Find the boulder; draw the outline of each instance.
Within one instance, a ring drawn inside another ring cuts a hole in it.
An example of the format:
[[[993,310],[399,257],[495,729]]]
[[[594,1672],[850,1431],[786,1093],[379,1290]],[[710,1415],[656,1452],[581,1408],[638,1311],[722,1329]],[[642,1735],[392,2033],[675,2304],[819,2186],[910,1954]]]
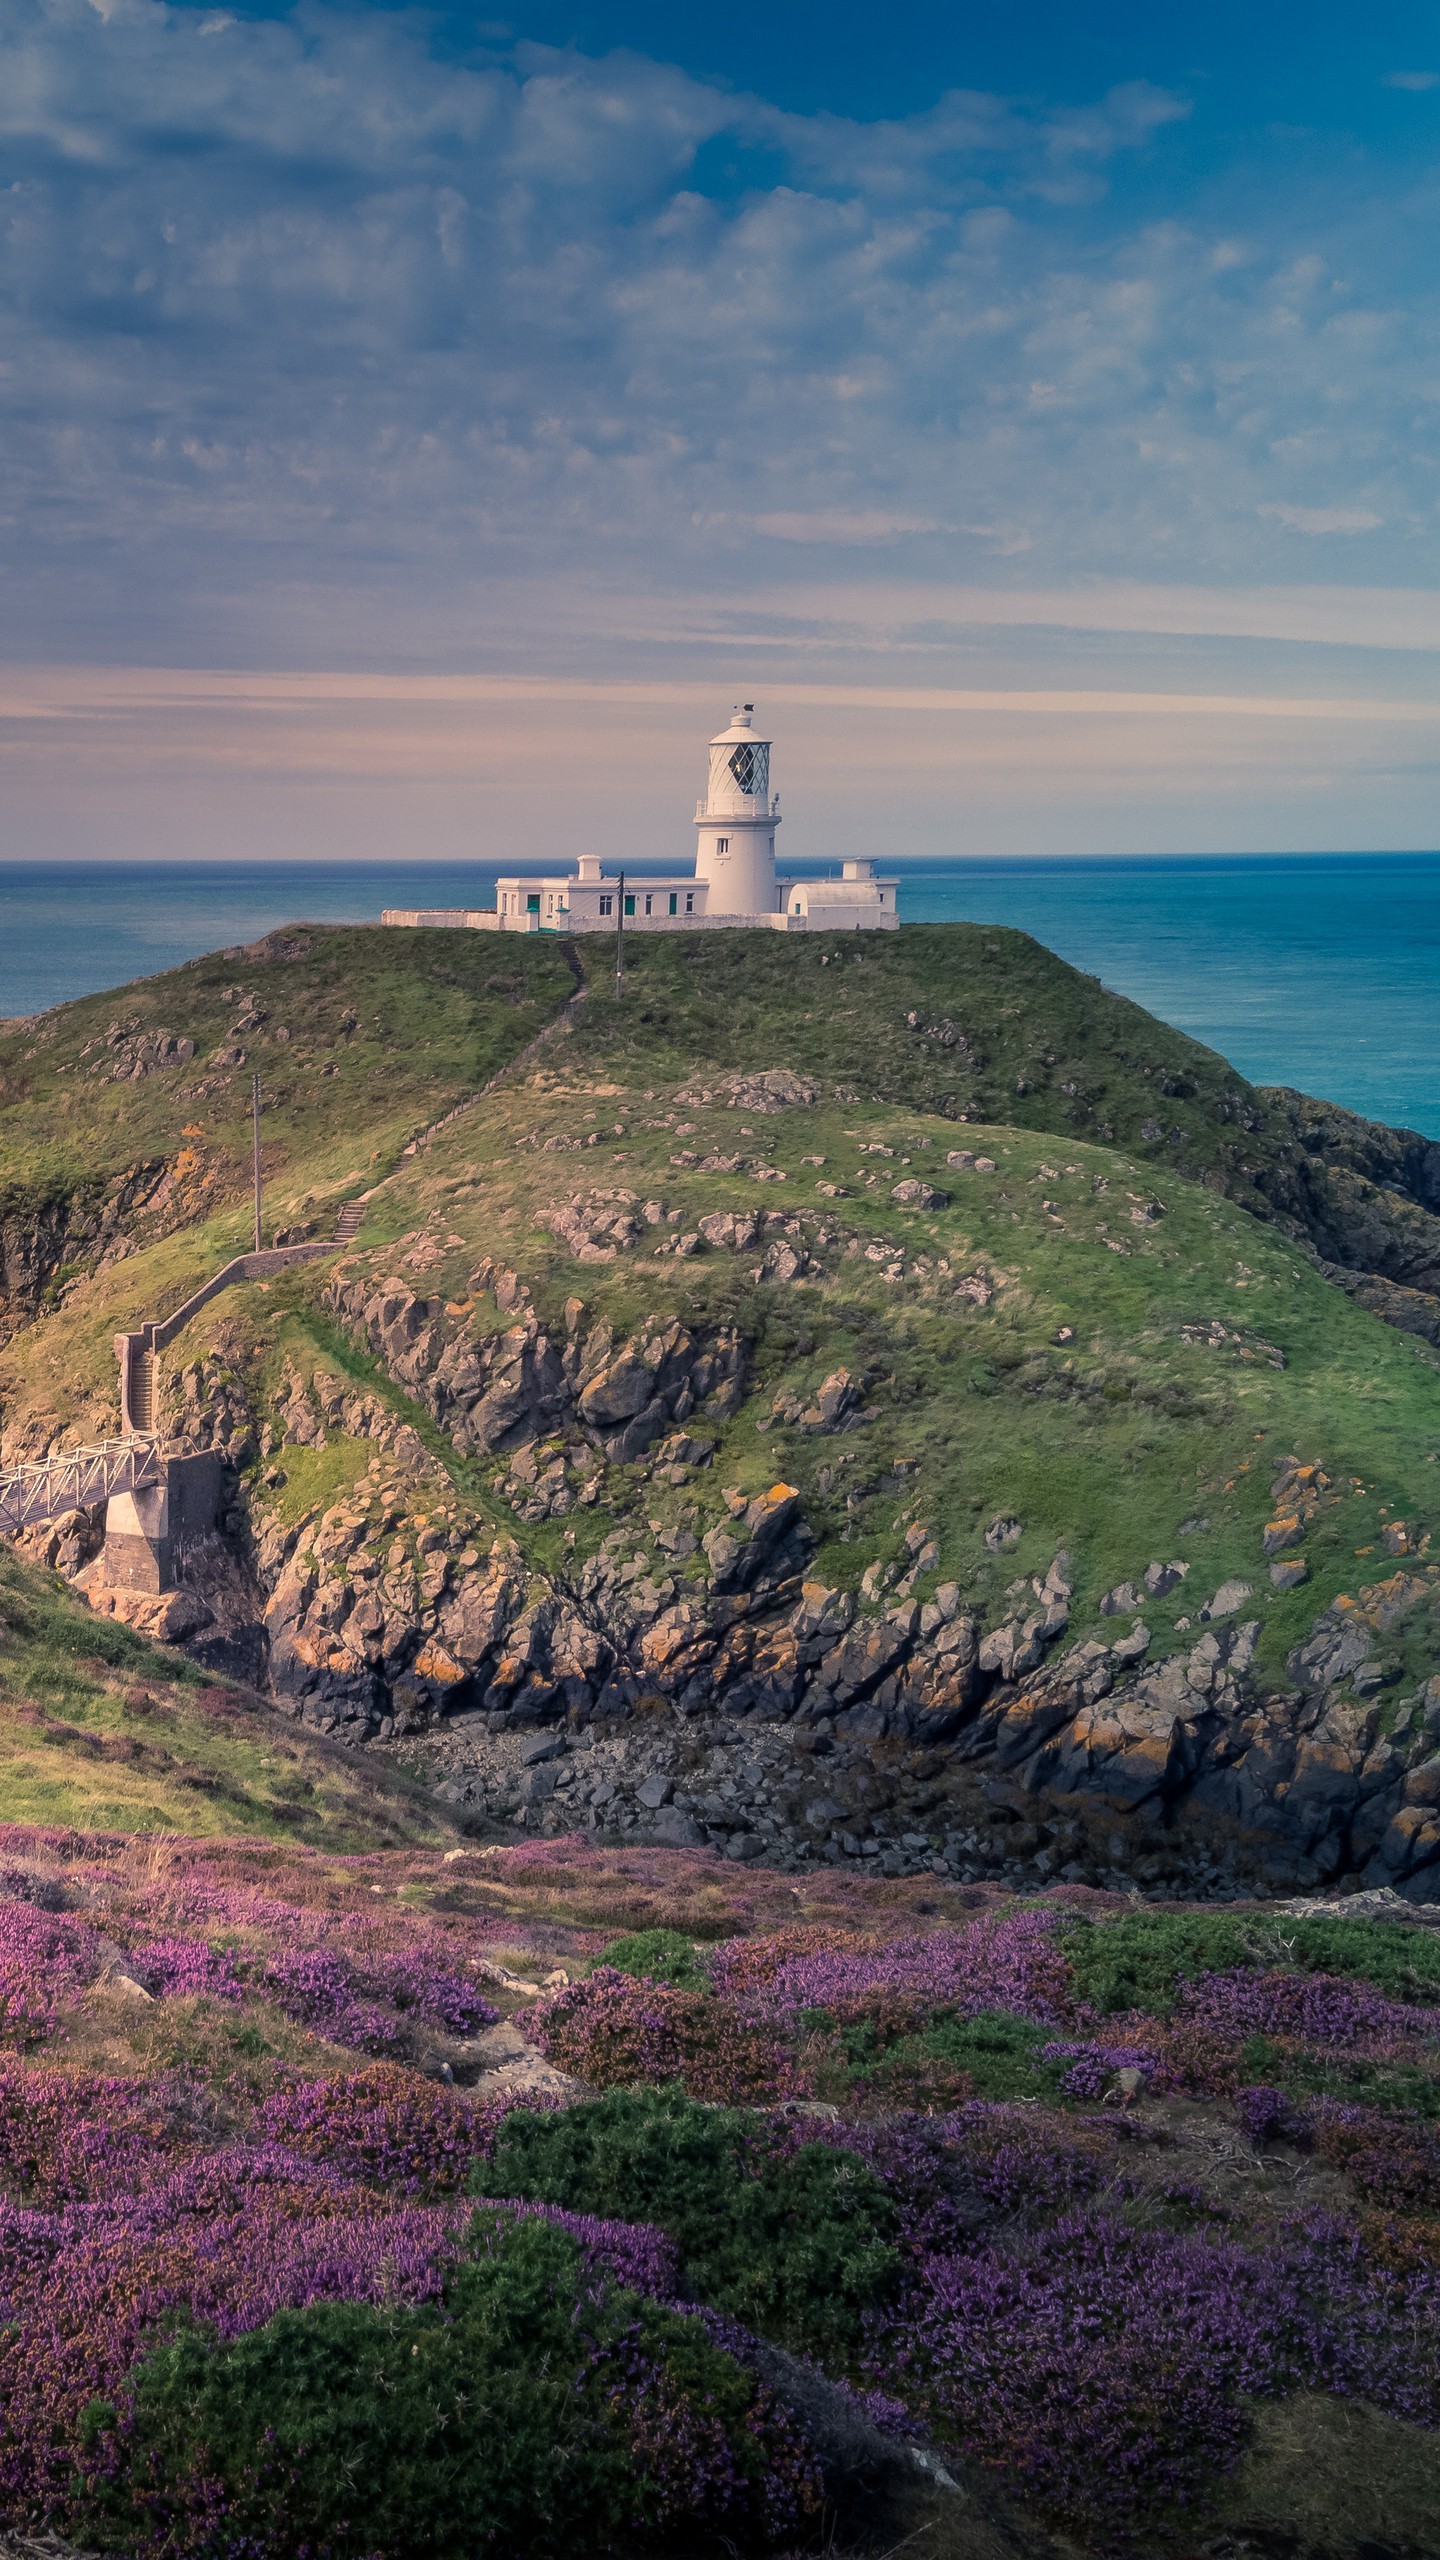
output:
[[[1025,1618],[1008,1621],[985,1635],[978,1648],[978,1667],[983,1672],[994,1672],[1003,1683],[1013,1681],[1035,1667],[1043,1657],[1045,1637],[1043,1618],[1033,1615]]]
[[[842,1430],[851,1422],[861,1401],[862,1390],[849,1371],[841,1366],[825,1378],[808,1405],[790,1400],[784,1417],[800,1430],[809,1434],[824,1435]]]
[[[1108,1590],[1101,1598],[1098,1605],[1100,1614],[1105,1617],[1120,1616],[1133,1616],[1143,1605],[1142,1594],[1135,1584],[1127,1581]]]
[[[1325,1690],[1348,1680],[1368,1660],[1373,1648],[1373,1631],[1363,1620],[1326,1611],[1317,1622],[1310,1638],[1288,1656],[1287,1669],[1292,1680],[1307,1690]]]
[[[787,1109],[810,1107],[820,1100],[820,1087],[813,1079],[786,1068],[776,1068],[749,1074],[731,1073],[711,1083],[693,1084],[676,1096],[681,1102],[695,1107],[719,1099],[733,1110],[762,1115]]]
[[[896,1183],[891,1189],[891,1198],[897,1205],[934,1211],[950,1206],[950,1195],[935,1188],[923,1180],[912,1176]]]
[[[555,1734],[540,1734],[522,1746],[519,1756],[521,1767],[526,1769],[539,1766],[564,1757],[567,1747],[563,1736]]]
[[[1304,1524],[1298,1513],[1292,1512],[1278,1516],[1267,1523],[1262,1534],[1262,1552],[1268,1558],[1301,1542],[1304,1535]]]
[[[1164,1598],[1188,1576],[1189,1566],[1185,1561],[1172,1561],[1168,1563],[1153,1561],[1146,1569],[1143,1579],[1146,1592],[1153,1598]]]
[[[734,1211],[712,1213],[699,1221],[699,1234],[713,1249],[745,1252],[753,1249],[760,1230],[761,1216],[759,1212]]]
[[[1127,1666],[1141,1659],[1148,1650],[1151,1639],[1149,1630],[1138,1619],[1127,1635],[1117,1638],[1110,1648],[1112,1659],[1116,1664]]]
[[[1213,1621],[1233,1616],[1246,1600],[1253,1596],[1252,1586],[1238,1579],[1230,1579],[1223,1583],[1199,1613],[1202,1620]]]
[[[656,1372],[634,1346],[627,1346],[618,1358],[589,1383],[578,1401],[581,1419],[601,1431],[610,1430],[634,1418],[650,1401],[655,1388]]]
[[[699,1826],[688,1812],[672,1805],[668,1805],[655,1815],[654,1819],[647,1827],[649,1836],[660,1845],[671,1847],[689,1847],[701,1845],[704,1835]]]

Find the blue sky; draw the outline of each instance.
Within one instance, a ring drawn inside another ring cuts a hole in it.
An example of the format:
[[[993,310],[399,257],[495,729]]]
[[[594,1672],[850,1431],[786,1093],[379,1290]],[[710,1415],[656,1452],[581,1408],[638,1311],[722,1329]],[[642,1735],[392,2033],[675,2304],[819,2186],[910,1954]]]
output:
[[[463,852],[473,842],[674,852],[701,740],[739,689],[768,703],[799,850],[950,853],[1433,845],[1438,838],[1440,20],[1432,7],[1019,6],[666,9],[645,0],[544,0],[508,19],[447,8],[165,6],[161,0],[0,0],[0,852]]]

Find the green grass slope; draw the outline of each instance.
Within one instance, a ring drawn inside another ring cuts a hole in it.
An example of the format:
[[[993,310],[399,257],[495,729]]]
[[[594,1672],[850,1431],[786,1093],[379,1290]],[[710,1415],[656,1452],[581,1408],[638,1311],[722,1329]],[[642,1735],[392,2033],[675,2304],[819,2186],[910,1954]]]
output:
[[[247,1189],[249,1179],[251,1076],[260,1073],[264,1094],[264,1164],[281,1206],[297,1217],[331,1202],[462,1094],[474,1091],[551,1017],[573,990],[573,974],[553,942],[500,944],[475,934],[300,926],[244,949],[212,954],[151,979],[64,1006],[0,1032],[0,1220],[6,1224],[101,1201],[110,1185],[143,1167],[141,1215],[161,1226],[191,1223]]]
[[[687,1062],[707,1062],[718,1072],[786,1064],[851,1085],[859,1096],[1110,1144],[1223,1188],[1257,1214],[1294,1221],[1328,1258],[1430,1291],[1440,1286],[1440,1148],[1289,1091],[1256,1089],[1221,1057],[1080,972],[1025,934],[989,925],[907,925],[894,934],[787,937],[757,933],[637,938],[627,947],[625,1003],[594,1002],[579,1034],[587,1063],[633,1082],[680,1076]],[[609,990],[613,946],[584,944],[585,969],[598,991]]]
[[[328,1266],[208,1309],[172,1356],[240,1374],[255,1410],[276,1413],[287,1377],[338,1375],[377,1391],[414,1422],[478,1529],[512,1532],[536,1569],[570,1575],[616,1526],[700,1536],[727,1516],[721,1490],[795,1483],[821,1543],[815,1573],[852,1588],[876,1561],[898,1575],[917,1525],[933,1533],[940,1555],[914,1588],[921,1600],[948,1579],[1003,1617],[1007,1587],[1069,1550],[1081,1624],[1107,1590],[1156,1560],[1188,1563],[1186,1580],[1144,1611],[1162,1653],[1225,1579],[1249,1582],[1274,1671],[1324,1603],[1395,1575],[1386,1539],[1402,1521],[1414,1602],[1389,1640],[1398,1653],[1431,1643],[1425,1546],[1439,1504],[1440,1379],[1432,1352],[1357,1310],[1273,1229],[1172,1171],[1159,1181],[1111,1148],[1067,1145],[1015,1128],[956,1127],[930,1113],[826,1102],[757,1121],[650,1086],[637,1093],[545,1066],[469,1111],[388,1183],[343,1274],[408,1285],[475,1339],[514,1322],[471,1277],[487,1257],[524,1276],[540,1323],[563,1341],[568,1301],[625,1335],[675,1317],[704,1333],[733,1324],[752,1348],[748,1397],[732,1419],[694,1425],[717,1444],[713,1466],[677,1487],[636,1466],[607,1466],[596,1503],[536,1522],[508,1457],[466,1458],[325,1310]],[[282,1482],[253,1496],[292,1524],[355,1492],[371,1450],[332,1435],[323,1451],[283,1444],[269,1453]],[[1302,1546],[1310,1579],[1291,1592],[1272,1591],[1261,1544],[1276,1470],[1290,1457],[1321,1464],[1331,1480]],[[792,1281],[763,1275],[760,1246],[677,1257],[654,1248],[714,1213],[752,1210],[796,1220],[812,1266]],[[551,1222],[591,1191],[655,1203],[662,1221],[609,1263],[582,1265]],[[803,1415],[821,1381],[841,1366],[864,1388],[859,1424],[833,1436],[804,1428]],[[893,1186],[917,1176],[948,1196],[942,1208],[896,1203]],[[1002,1513],[1022,1521],[1020,1544],[997,1555],[984,1534]],[[961,1135],[994,1171],[949,1170],[944,1158]],[[578,1488],[577,1449],[557,1432],[537,1460],[566,1459]],[[739,1152],[736,1170],[699,1169]]]
[[[239,1690],[215,1681],[169,1650],[153,1647],[113,1620],[94,1618],[50,1574],[36,1571],[0,1548],[0,1822],[108,1833],[147,1833],[324,1845],[339,1852],[429,1846],[446,1837],[446,1827],[405,1782],[328,1747]]]
[[[1187,1561],[1186,1582],[1146,1611],[1162,1649],[1224,1579],[1251,1583],[1272,1668],[1328,1600],[1387,1581],[1395,1541],[1424,1564],[1440,1445],[1440,1390],[1432,1355],[1331,1289],[1279,1225],[1243,1205],[1256,1162],[1285,1165],[1264,1101],[1218,1059],[1020,937],[982,927],[912,927],[886,938],[733,934],[635,941],[617,1005],[602,943],[579,948],[592,991],[570,1031],[407,1159],[397,1142],[558,1016],[574,980],[558,945],[453,933],[318,932],[301,958],[203,964],[46,1020],[45,1066],[10,1120],[36,1147],[98,1115],[101,1146],[157,1144],[161,1114],[188,1109],[169,1069],[126,1086],[92,1085],[79,1064],[96,1025],[136,1000],[218,1042],[218,996],[252,980],[307,1033],[278,1046],[276,1208],[378,1184],[353,1266],[449,1304],[455,1327],[481,1335],[514,1321],[471,1276],[491,1256],[524,1276],[541,1319],[563,1340],[568,1298],[624,1333],[671,1314],[705,1330],[734,1324],[751,1347],[751,1391],[703,1479],[677,1489],[611,1466],[594,1507],[535,1523],[505,1461],[464,1460],[324,1312],[330,1265],[217,1300],[170,1355],[237,1367],[261,1409],[293,1370],[344,1368],[406,1409],[481,1525],[514,1530],[537,1567],[566,1571],[617,1524],[701,1534],[723,1515],[719,1488],[796,1482],[821,1544],[817,1570],[852,1585],[868,1563],[899,1569],[916,1526],[933,1530],[941,1558],[916,1591],[953,1578],[1001,1614],[1006,1589],[1066,1545],[1075,1565],[1078,1617],[1153,1559]],[[241,1209],[218,1208],[81,1278],[0,1357],[6,1438],[31,1444],[104,1421],[113,1386],[110,1332],[176,1301],[240,1239]],[[789,1282],[763,1275],[759,1253],[656,1254],[655,1242],[734,1209],[799,1217],[811,1267]],[[1318,1462],[1332,1479],[1304,1543],[1308,1582],[1273,1593],[1260,1547],[1274,1473],[1288,1457]],[[659,1202],[663,1223],[609,1263],[581,1265],[554,1220],[597,1186]],[[255,1495],[299,1517],[362,1476],[370,1452],[271,1450],[286,1484]],[[725,1106],[723,1076],[783,1066],[816,1080],[816,1104],[762,1117]],[[864,1420],[843,1435],[814,1435],[793,1420],[823,1378],[843,1365],[862,1386]],[[361,1016],[338,1076],[315,1079],[329,1008]],[[933,1211],[891,1198],[908,1174],[948,1193]],[[997,1556],[984,1533],[1001,1512],[1023,1522],[1020,1546]],[[995,1160],[993,1174],[948,1171],[944,1157],[962,1144]],[[237,1152],[244,1071],[233,1068],[222,1098]],[[1430,1642],[1418,1600],[1393,1644]]]
[[[629,1086],[787,1063],[869,1100],[1108,1144],[1222,1188],[1260,1215],[1291,1220],[1330,1258],[1425,1289],[1440,1283],[1440,1150],[1290,1093],[1259,1093],[1224,1060],[1078,972],[1026,936],[997,927],[935,924],[883,936],[722,934],[631,939],[624,1004],[613,1002],[613,943],[363,927],[297,927],[0,1032],[0,1228],[50,1227],[33,1295],[54,1297],[98,1256],[75,1242],[76,1229],[150,1237],[215,1221],[207,1248],[234,1247],[246,1234],[251,1073],[263,1076],[265,1168],[275,1222],[311,1224],[390,1165],[414,1131],[483,1083],[561,1011],[581,972],[592,992],[576,1026],[574,1057],[591,1074]]]

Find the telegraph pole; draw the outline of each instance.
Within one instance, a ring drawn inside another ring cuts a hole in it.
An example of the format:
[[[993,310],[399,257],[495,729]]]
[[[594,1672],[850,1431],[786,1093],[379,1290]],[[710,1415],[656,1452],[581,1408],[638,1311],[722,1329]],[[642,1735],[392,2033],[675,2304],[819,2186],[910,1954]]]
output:
[[[254,1249],[258,1254],[262,1248],[262,1183],[260,1121],[261,1107],[261,1082],[258,1073],[252,1076],[253,1185],[254,1191]]]
[[[623,995],[624,969],[623,955],[624,944],[625,890],[625,874],[622,868],[619,874],[618,889],[617,944],[615,993],[617,1003]]]

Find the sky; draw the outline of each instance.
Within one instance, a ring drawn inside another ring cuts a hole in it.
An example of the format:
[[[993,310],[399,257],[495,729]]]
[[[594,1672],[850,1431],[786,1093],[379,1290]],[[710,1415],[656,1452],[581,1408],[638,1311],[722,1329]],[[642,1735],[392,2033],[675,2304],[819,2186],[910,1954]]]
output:
[[[1432,5],[1012,0],[1008,9],[745,0],[701,11],[645,0],[539,0],[508,18],[456,7],[166,5],[166,0],[0,0],[0,856],[678,856],[710,734],[745,697],[771,733],[793,857],[1430,848],[1440,841],[1440,16]]]

